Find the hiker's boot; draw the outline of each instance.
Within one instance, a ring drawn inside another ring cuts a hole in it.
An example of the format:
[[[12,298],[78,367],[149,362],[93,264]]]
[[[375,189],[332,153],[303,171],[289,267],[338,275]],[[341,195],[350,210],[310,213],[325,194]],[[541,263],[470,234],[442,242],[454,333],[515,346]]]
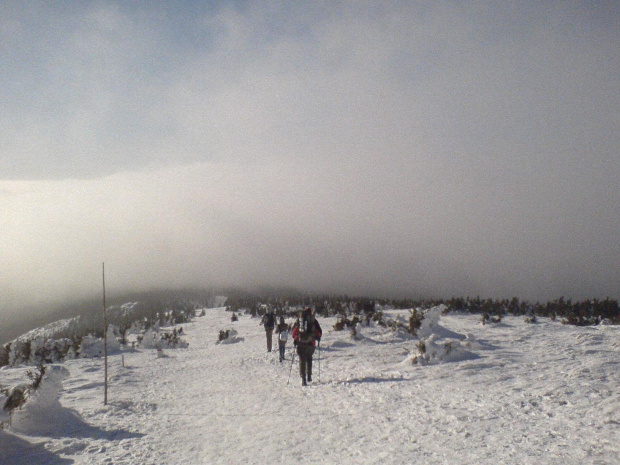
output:
[[[312,377],[310,373],[309,373],[307,377],[307,381],[310,382],[312,381]]]
[[[304,377],[302,377],[302,386],[307,386],[306,378]]]

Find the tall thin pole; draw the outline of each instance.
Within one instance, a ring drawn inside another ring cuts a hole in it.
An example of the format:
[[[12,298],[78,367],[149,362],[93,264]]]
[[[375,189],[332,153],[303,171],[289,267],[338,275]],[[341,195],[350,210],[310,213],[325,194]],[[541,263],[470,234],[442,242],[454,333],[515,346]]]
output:
[[[106,304],[105,281],[105,263],[102,264],[103,288],[103,311],[104,333],[104,391],[104,405],[107,405],[108,391],[108,368],[107,345],[107,325]]]

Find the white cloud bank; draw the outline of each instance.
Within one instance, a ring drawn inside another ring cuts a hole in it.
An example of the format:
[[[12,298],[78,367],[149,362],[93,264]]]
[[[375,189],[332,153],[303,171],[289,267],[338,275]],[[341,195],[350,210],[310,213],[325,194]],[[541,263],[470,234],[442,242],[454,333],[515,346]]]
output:
[[[39,5],[28,15],[16,5],[0,7],[0,51],[12,65],[0,71],[0,142],[0,207],[2,314],[24,302],[97,292],[101,261],[107,262],[111,286],[122,288],[220,283],[269,283],[348,292],[446,296],[468,294],[533,298],[618,296],[620,135],[620,67],[617,5],[561,5],[517,7],[484,2],[461,5],[403,3],[356,5],[331,3],[327,10],[265,2],[235,9],[224,6],[196,7],[191,1],[174,9],[127,7],[112,3],[85,4],[71,11]]]

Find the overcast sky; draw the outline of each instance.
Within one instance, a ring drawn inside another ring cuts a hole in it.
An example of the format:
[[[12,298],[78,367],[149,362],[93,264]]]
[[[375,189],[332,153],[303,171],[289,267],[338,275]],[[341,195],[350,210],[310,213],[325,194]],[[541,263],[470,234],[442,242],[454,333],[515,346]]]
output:
[[[101,292],[101,263],[106,262],[106,281],[112,290],[218,284],[287,284],[303,289],[377,295],[518,297],[534,300],[620,296],[620,2],[411,2],[120,2],[23,2],[0,2],[0,316],[24,304],[68,300]]]

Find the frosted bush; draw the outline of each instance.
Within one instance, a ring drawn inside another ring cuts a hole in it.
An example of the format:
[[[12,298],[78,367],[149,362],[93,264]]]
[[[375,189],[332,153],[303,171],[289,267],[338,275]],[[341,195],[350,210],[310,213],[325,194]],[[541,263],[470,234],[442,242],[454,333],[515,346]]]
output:
[[[218,340],[215,344],[231,344],[244,341],[243,338],[238,337],[238,332],[233,329],[228,329],[226,330],[222,330],[220,331]]]
[[[417,345],[417,349],[416,353],[406,359],[406,361],[416,364],[423,365],[432,365],[436,364],[461,361],[474,359],[479,357],[464,348],[459,341],[453,340],[443,340],[438,338],[434,334],[427,338],[420,340]]]
[[[69,376],[69,371],[62,366],[58,365],[47,366],[46,374],[43,377],[39,387],[36,391],[31,391],[25,403],[21,408],[14,411],[11,424],[11,429],[16,432],[23,434],[45,436],[57,433],[59,425],[60,412],[64,409],[59,401],[60,392],[62,388],[62,381]]]
[[[83,338],[80,346],[79,353],[79,358],[91,358],[100,357],[104,356],[104,344],[102,338],[98,338],[94,336],[89,334]]]
[[[156,341],[157,333],[151,329],[149,329],[144,333],[143,338],[141,344],[143,348],[148,349],[152,349],[157,348],[157,345],[158,337]]]

